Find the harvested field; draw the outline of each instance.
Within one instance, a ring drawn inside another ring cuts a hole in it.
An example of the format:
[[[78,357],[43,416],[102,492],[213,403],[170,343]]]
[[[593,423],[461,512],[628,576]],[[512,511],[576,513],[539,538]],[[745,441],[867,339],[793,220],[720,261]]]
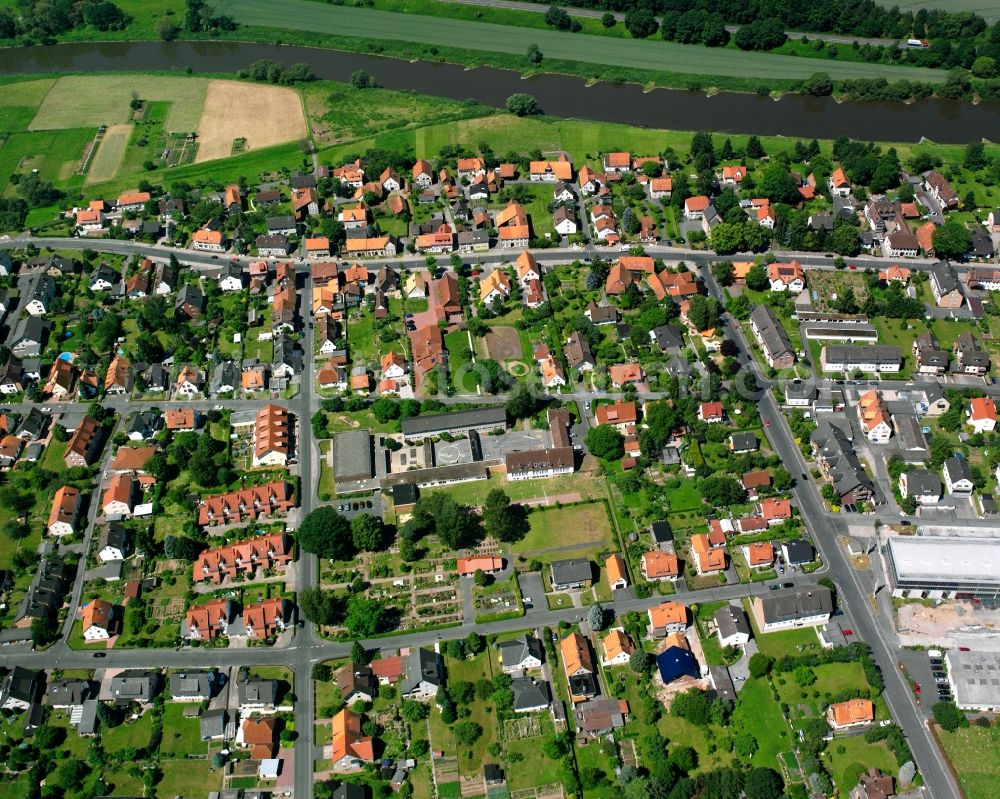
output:
[[[212,79],[209,84],[200,121],[197,126],[200,141],[197,162],[230,157],[235,139],[246,139],[243,152],[305,138],[308,134],[300,98],[296,92],[287,88]]]
[[[209,82],[207,79],[190,77],[164,77],[142,74],[123,74],[111,76],[66,76],[59,79],[44,98],[30,126],[30,130],[59,129],[118,125],[130,121],[132,114],[130,104],[134,91],[143,101],[158,101],[172,103],[165,122],[167,131],[192,131],[197,129],[198,120],[201,115]]]
[[[492,329],[486,338],[489,353],[489,357],[499,362],[514,360],[520,360],[523,356],[519,333],[514,327],[497,326]]]
[[[99,182],[112,179],[117,173],[130,138],[133,128],[128,124],[110,126],[106,131],[96,153],[93,157],[86,181],[88,183]]]

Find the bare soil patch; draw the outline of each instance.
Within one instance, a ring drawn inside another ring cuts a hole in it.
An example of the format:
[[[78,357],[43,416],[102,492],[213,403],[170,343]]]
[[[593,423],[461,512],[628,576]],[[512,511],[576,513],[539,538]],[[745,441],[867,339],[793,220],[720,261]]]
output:
[[[486,341],[490,357],[499,362],[518,360],[522,359],[523,355],[518,331],[511,327],[499,326],[493,328],[487,336]]]
[[[213,80],[209,83],[202,115],[198,125],[199,143],[197,162],[231,157],[234,140],[245,139],[244,152],[306,138],[308,133],[300,99],[296,92],[288,88],[231,81]]]

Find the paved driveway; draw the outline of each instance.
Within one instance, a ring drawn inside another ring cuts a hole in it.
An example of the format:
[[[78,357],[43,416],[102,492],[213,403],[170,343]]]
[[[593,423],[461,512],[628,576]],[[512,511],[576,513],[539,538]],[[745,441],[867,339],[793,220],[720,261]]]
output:
[[[521,592],[523,598],[531,600],[531,607],[525,607],[526,614],[544,612],[548,610],[544,590],[543,582],[540,574],[537,572],[518,574],[518,582]]]

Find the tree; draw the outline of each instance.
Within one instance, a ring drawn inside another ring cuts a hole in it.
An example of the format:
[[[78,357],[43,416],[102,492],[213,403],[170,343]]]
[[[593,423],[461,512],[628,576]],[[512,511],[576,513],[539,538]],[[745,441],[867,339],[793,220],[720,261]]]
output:
[[[32,640],[35,647],[41,647],[46,646],[56,640],[59,636],[59,627],[55,618],[50,614],[46,614],[35,618],[32,622],[31,627]]]
[[[971,234],[964,224],[953,217],[949,217],[946,222],[935,229],[932,235],[932,239],[935,255],[940,258],[950,258],[957,259],[962,257],[969,251],[971,244]]]
[[[493,489],[488,493],[483,507],[482,516],[484,527],[487,534],[502,542],[513,542],[521,539],[528,533],[529,523],[523,505],[512,505],[509,497],[500,489]]]
[[[545,23],[551,27],[561,30],[570,30],[572,26],[572,20],[568,13],[563,9],[555,5],[551,5],[547,10],[544,16]]]
[[[734,276],[734,266],[732,262],[728,261],[720,261],[712,264],[711,271],[714,278],[721,286],[728,286],[732,284]]]
[[[414,724],[427,719],[429,715],[429,706],[425,703],[412,700],[404,700],[401,707],[401,714],[403,719],[412,724]]]
[[[596,603],[590,607],[588,614],[588,623],[592,630],[597,631],[603,630],[606,624],[607,613],[601,603]]]
[[[102,31],[121,30],[127,26],[131,19],[123,10],[113,3],[106,0],[99,0],[84,6],[84,22]]]
[[[615,27],[617,22],[616,18],[612,12],[606,12],[602,15],[601,20],[602,26],[609,29]]]
[[[483,731],[482,726],[475,722],[466,720],[455,724],[454,731],[456,742],[461,745],[468,746],[472,746],[481,736]]]
[[[351,662],[356,665],[367,665],[371,659],[371,655],[367,649],[358,641],[354,641],[352,645],[351,656]]]
[[[652,659],[650,654],[641,649],[637,648],[632,654],[629,659],[629,666],[636,674],[644,674],[648,672],[651,665]]]
[[[659,29],[659,24],[653,15],[652,12],[644,8],[633,8],[626,13],[624,20],[625,27],[634,38],[646,38],[654,34]]]
[[[354,635],[365,637],[373,636],[380,631],[385,611],[383,605],[375,599],[371,599],[360,594],[353,594],[348,601],[344,622],[348,630]]]
[[[774,203],[796,204],[801,198],[795,181],[785,167],[775,163],[768,166],[764,171],[758,184],[758,191]]]
[[[479,633],[474,631],[469,633],[464,641],[466,650],[472,655],[476,655],[480,653],[485,649],[486,641]]]
[[[164,556],[169,559],[179,560],[192,561],[205,549],[204,545],[200,542],[192,538],[180,535],[167,534],[164,538],[163,545]]]
[[[543,54],[537,44],[533,43],[528,46],[526,52],[526,56],[529,62],[536,66],[542,62],[543,58]]]
[[[169,18],[164,17],[158,20],[156,27],[156,34],[164,41],[174,41],[180,31],[179,27],[172,22]]]
[[[962,727],[970,726],[968,720],[964,713],[952,702],[938,702],[933,705],[932,710],[935,722],[945,730],[950,732]]]
[[[716,299],[697,294],[690,297],[688,311],[688,318],[698,331],[710,329],[718,326],[718,304]]]
[[[784,789],[784,783],[780,774],[768,767],[754,767],[745,773],[743,783],[743,789],[747,799],[772,799],[782,796]]]
[[[351,83],[354,88],[363,89],[372,88],[376,86],[374,79],[366,70],[358,69],[351,73]]]
[[[371,514],[359,514],[351,520],[352,541],[355,548],[360,551],[375,552],[382,549],[385,531],[381,517]]]
[[[586,438],[586,445],[591,454],[603,460],[620,460],[624,454],[624,439],[621,433],[615,428],[608,425],[597,425],[589,429]]]
[[[734,37],[734,42],[739,49],[746,50],[757,50],[761,51],[773,49],[782,45],[787,38],[784,30],[784,26],[780,20],[773,17],[754,20],[738,29]]]
[[[815,672],[810,666],[802,665],[795,668],[793,672],[793,678],[801,687],[807,687],[815,683],[817,679]]]
[[[323,506],[310,512],[302,522],[298,531],[298,540],[302,549],[323,558],[334,560],[347,560],[355,554],[351,525],[345,517],[337,513],[333,506]]]
[[[769,674],[773,665],[773,659],[762,652],[757,652],[748,660],[748,669],[751,676],[757,678],[763,677]]]
[[[803,87],[807,93],[813,96],[830,96],[833,92],[833,81],[827,73],[823,72],[818,72],[809,77],[804,83]]]
[[[380,397],[373,402],[371,406],[371,410],[377,421],[381,424],[385,424],[390,421],[399,418],[400,414],[400,403],[388,397]]]
[[[755,264],[747,273],[745,280],[748,288],[754,291],[767,291],[770,287],[770,283],[766,269],[763,264]]]
[[[336,596],[331,592],[324,591],[316,586],[300,591],[298,595],[298,604],[307,620],[319,625],[332,625],[338,621],[340,614],[340,605]]]
[[[671,714],[684,719],[697,726],[706,727],[711,723],[711,712],[709,702],[704,693],[695,689],[676,695],[671,706]]]
[[[506,108],[509,112],[514,114],[519,117],[531,116],[541,113],[536,98],[532,95],[525,93],[515,93],[508,97],[506,103]]]
[[[670,752],[669,761],[675,765],[682,773],[688,773],[692,771],[696,768],[698,763],[697,753],[691,746],[678,746]]]
[[[742,485],[737,479],[723,475],[714,475],[703,480],[699,486],[699,490],[708,504],[715,507],[724,507],[742,502],[745,497],[745,490]]]

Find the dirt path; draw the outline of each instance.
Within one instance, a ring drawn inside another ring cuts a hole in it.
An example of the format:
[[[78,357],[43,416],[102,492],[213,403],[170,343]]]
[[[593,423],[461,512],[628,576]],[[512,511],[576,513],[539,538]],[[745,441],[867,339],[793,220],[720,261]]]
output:
[[[542,507],[554,505],[558,503],[569,504],[582,501],[583,497],[579,492],[570,492],[562,494],[524,500],[512,500],[512,504],[521,505],[525,507]]]

